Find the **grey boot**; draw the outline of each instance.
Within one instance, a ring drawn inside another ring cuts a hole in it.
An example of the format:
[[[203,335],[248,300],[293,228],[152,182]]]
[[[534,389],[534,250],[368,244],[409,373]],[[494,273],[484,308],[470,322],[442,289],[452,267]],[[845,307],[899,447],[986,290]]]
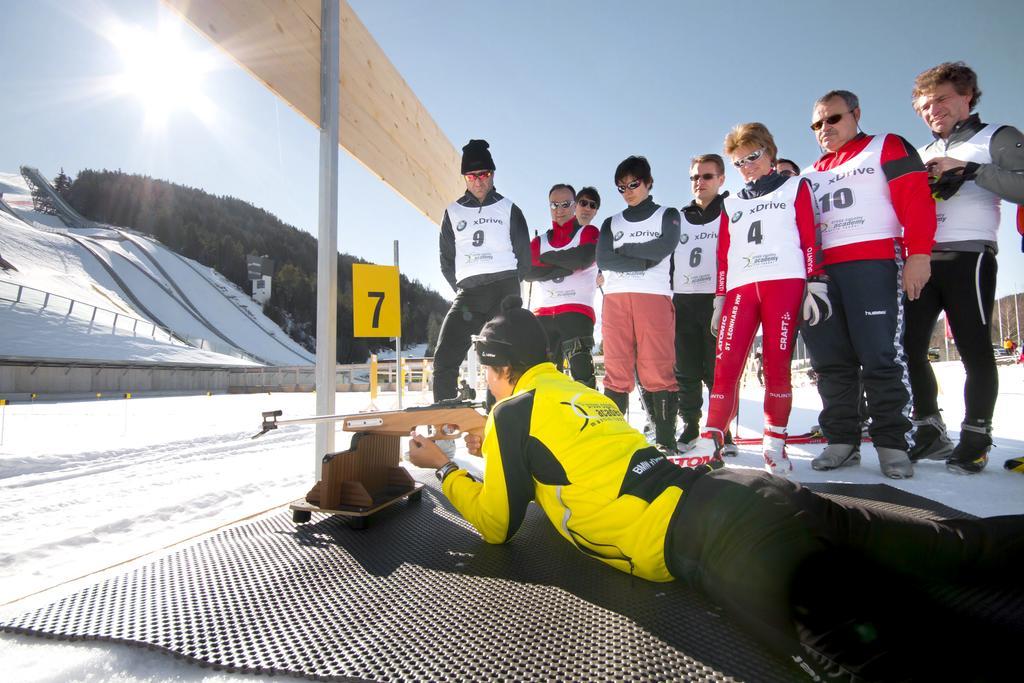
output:
[[[859,446],[847,444],[829,444],[821,454],[812,460],[811,465],[814,470],[821,471],[826,471],[848,466],[855,466],[860,464],[860,457]]]
[[[897,449],[876,446],[876,451],[878,455],[881,471],[886,477],[894,479],[905,479],[913,477],[913,465],[906,451]]]

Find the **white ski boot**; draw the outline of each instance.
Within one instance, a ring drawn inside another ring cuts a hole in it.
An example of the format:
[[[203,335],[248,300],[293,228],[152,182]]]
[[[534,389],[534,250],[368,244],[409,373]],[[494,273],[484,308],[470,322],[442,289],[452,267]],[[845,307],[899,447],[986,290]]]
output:
[[[784,477],[789,476],[793,469],[792,463],[786,452],[786,440],[787,434],[784,427],[783,428],[766,425],[763,438],[763,447],[764,469],[771,474]]]

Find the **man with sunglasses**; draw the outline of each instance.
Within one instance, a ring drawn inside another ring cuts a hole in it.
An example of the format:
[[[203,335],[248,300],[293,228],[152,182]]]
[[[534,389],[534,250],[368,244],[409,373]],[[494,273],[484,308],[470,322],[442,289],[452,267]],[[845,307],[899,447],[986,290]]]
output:
[[[729,192],[719,193],[725,181],[725,165],[722,156],[712,153],[693,157],[690,162],[691,191],[695,199],[681,211],[683,219],[679,240],[674,252],[673,301],[675,312],[675,374],[678,386],[678,412],[683,422],[683,429],[677,440],[677,449],[681,452],[692,450],[699,437],[703,402],[701,382],[711,394],[714,378],[716,341],[710,329],[715,295],[717,270],[716,255],[719,234],[722,226],[728,219],[723,210],[723,203]],[[736,446],[732,443],[731,434],[727,432],[723,455],[736,455]]]
[[[910,453],[911,459],[945,459],[948,470],[960,474],[976,474],[986,466],[991,445],[992,418],[998,394],[998,374],[991,346],[991,318],[996,288],[998,234],[1001,200],[1024,204],[1024,135],[1013,126],[984,124],[974,110],[981,96],[976,73],[963,62],[946,62],[925,71],[916,78],[912,95],[915,110],[932,132],[934,140],[920,149],[937,201],[938,226],[932,253],[932,276],[917,300],[908,302],[906,346],[914,404],[915,444]],[[944,310],[966,373],[964,390],[965,412],[958,443],[954,449],[938,411],[936,381],[927,354],[935,322]]]
[[[869,430],[884,475],[893,479],[911,478],[914,469],[908,455],[910,447],[910,387],[903,347],[903,296],[912,301],[918,298],[930,274],[930,256],[936,227],[935,208],[928,186],[926,172],[916,150],[905,139],[893,134],[869,136],[857,130],[861,112],[857,97],[847,90],[829,92],[814,103],[811,128],[825,153],[808,174],[817,201],[828,298],[834,315],[802,330],[818,380],[817,386],[824,407],[818,421],[829,446],[811,464],[816,471],[859,464],[861,435],[858,407],[860,395],[859,369],[871,419]]]
[[[782,176],[787,177],[799,176],[800,172],[799,167],[791,160],[783,158],[778,158],[775,167],[777,173]]]
[[[597,270],[595,256],[598,233],[597,228],[578,219],[577,196],[573,187],[567,184],[555,184],[548,193],[553,227],[531,241],[531,267],[526,279],[533,282],[531,307],[546,332],[550,357],[560,372],[568,364],[573,379],[592,388],[596,386],[592,353],[595,318],[593,303],[596,287]]]
[[[672,256],[680,236],[680,216],[676,209],[655,204],[650,194],[653,183],[649,162],[642,156],[630,156],[618,165],[613,179],[627,206],[625,210],[605,220],[601,228],[597,248],[597,262],[605,276],[602,318],[602,330],[605,367],[604,391],[625,414],[628,409],[628,397],[638,378],[648,414],[655,427],[655,441],[666,451],[676,453],[675,423],[678,400],[677,385],[673,371],[675,326],[671,276]]]
[[[1005,622],[972,623],[972,657],[964,657],[960,648],[935,648],[934,634],[961,630],[964,616],[937,599],[958,578],[1005,589],[1013,600],[1020,594],[1019,570],[1024,562],[1024,515],[980,519],[926,520],[823,497],[787,479],[749,470],[676,467],[632,428],[609,398],[573,382],[548,362],[543,327],[513,296],[473,340],[491,392],[498,399],[481,434],[465,436],[468,453],[484,457],[482,482],[446,458],[433,441],[412,432],[408,457],[415,466],[434,469],[444,496],[489,544],[509,544],[513,559],[534,534],[517,536],[532,500],[561,537],[586,556],[644,581],[684,581],[703,591],[740,624],[816,680],[1001,680],[1017,663],[1013,628]]]
[[[520,279],[530,264],[530,240],[526,222],[520,208],[494,190],[495,165],[485,140],[470,140],[463,148],[461,167],[467,189],[465,194],[447,207],[442,222],[439,244],[441,272],[457,294],[442,324],[435,350],[433,396],[435,402],[456,396],[458,371],[471,343],[471,337],[500,310],[500,303],[505,296],[519,293]]]
[[[577,220],[580,225],[594,225],[593,221],[600,207],[601,200],[598,191],[593,186],[585,186],[579,190],[576,196],[576,204],[575,215]]]

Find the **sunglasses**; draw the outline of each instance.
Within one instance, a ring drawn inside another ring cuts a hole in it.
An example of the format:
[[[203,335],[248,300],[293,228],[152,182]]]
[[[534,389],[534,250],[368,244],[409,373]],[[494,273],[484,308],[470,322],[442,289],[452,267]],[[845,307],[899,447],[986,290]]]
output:
[[[599,208],[599,204],[595,201],[584,199],[580,199],[576,201],[578,205],[584,208],[592,209],[596,210]]]
[[[635,190],[643,184],[643,181],[639,180],[635,180],[625,185],[617,185],[617,189],[620,194],[624,193],[628,190]]]
[[[837,113],[820,120],[813,122],[810,126],[811,130],[817,132],[826,124],[833,126],[839,122],[843,117],[843,116],[852,112],[843,112],[841,113]]]
[[[480,172],[466,173],[465,176],[467,180],[485,180],[489,178],[493,175],[493,171],[478,171]]]
[[[701,179],[710,181],[718,177],[718,174],[708,173],[702,174],[694,174],[689,177],[692,182],[696,182]]]
[[[763,148],[753,152],[742,158],[732,162],[736,168],[741,168],[760,159],[765,152]]]
[[[550,202],[550,207],[552,210],[561,208],[562,209],[566,209],[572,206],[574,202],[573,200],[567,200],[560,202]]]

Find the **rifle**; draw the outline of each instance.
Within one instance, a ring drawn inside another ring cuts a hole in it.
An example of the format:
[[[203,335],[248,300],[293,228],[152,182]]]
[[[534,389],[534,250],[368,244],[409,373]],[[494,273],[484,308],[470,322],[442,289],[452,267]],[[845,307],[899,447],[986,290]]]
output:
[[[254,435],[253,439],[281,426],[297,424],[312,424],[326,422],[341,422],[343,431],[379,434],[393,436],[408,436],[413,429],[420,426],[434,426],[434,433],[430,438],[435,440],[454,439],[466,433],[481,434],[487,418],[476,409],[485,407],[483,403],[454,399],[447,399],[428,406],[410,407],[403,410],[320,416],[279,420],[284,412],[280,410],[262,412],[263,422],[261,431]]]
[[[406,469],[400,466],[400,438],[407,435],[418,426],[433,426],[432,440],[455,439],[465,433],[482,434],[487,418],[478,410],[484,404],[456,399],[449,399],[432,405],[392,411],[362,413],[351,415],[331,415],[279,420],[284,411],[279,410],[263,412],[262,430],[251,438],[256,438],[283,425],[340,422],[344,431],[355,432],[348,450],[325,454],[322,461],[321,478],[304,497],[291,503],[293,520],[298,523],[308,522],[313,511],[349,516],[355,528],[363,528],[369,515],[402,499],[418,500],[424,485],[413,480]]]

